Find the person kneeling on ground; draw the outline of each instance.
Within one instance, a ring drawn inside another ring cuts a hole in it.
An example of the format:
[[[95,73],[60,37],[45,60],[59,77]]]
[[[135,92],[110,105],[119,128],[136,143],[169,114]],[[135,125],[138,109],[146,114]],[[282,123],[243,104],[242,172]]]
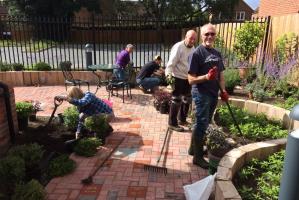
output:
[[[106,114],[107,116],[107,120],[110,121],[114,118],[114,113],[110,104],[109,106],[105,101],[100,99],[90,92],[83,93],[83,91],[79,88],[74,86],[70,88],[69,88],[67,92],[67,96],[56,96],[57,100],[65,100],[72,104],[76,106],[79,112],[79,121],[77,126],[76,135],[76,140],[80,136],[82,128],[84,125],[85,117],[86,119],[89,115],[90,116],[101,114]]]
[[[164,74],[164,72],[160,67],[162,61],[161,56],[155,56],[153,61],[149,62],[142,67],[136,78],[136,81],[140,88],[143,89],[144,92],[154,92],[154,90],[156,90],[160,83],[161,82],[159,77],[152,76],[154,75],[161,76],[159,75]]]

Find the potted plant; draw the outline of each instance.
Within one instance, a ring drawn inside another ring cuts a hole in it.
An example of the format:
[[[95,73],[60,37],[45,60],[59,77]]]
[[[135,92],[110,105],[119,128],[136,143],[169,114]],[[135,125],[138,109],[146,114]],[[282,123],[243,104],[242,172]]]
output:
[[[38,101],[30,101],[31,105],[32,103],[33,109],[29,116],[29,121],[36,121],[36,117],[37,111],[40,111],[41,109],[41,103]]]
[[[236,86],[240,84],[241,82],[241,80],[239,74],[237,70],[232,68],[227,68],[225,71],[224,69],[225,86],[226,90],[229,94],[233,94],[234,88]]]
[[[166,78],[167,85],[168,84],[171,88],[173,91],[174,89],[175,78],[171,75],[168,75]]]
[[[165,114],[169,112],[171,98],[171,94],[168,92],[161,90],[157,91],[156,91],[154,95],[154,106],[156,109],[156,110],[160,111],[161,114]]]
[[[28,126],[28,120],[29,116],[33,111],[33,105],[31,103],[27,102],[17,102],[16,105],[17,118],[18,120],[19,130],[21,131],[25,130]]]
[[[214,174],[221,159],[226,153],[234,147],[236,143],[233,139],[229,138],[227,134],[223,132],[221,128],[215,125],[210,125],[207,130],[206,133],[206,143],[208,151],[209,161],[209,172],[210,174]]]
[[[240,72],[240,78],[242,79],[246,78],[246,74],[249,63],[249,59],[253,56],[259,44],[262,40],[265,32],[264,25],[257,22],[252,22],[246,21],[236,32],[236,40],[234,45],[233,48],[236,53],[236,55],[240,62],[239,68]]]

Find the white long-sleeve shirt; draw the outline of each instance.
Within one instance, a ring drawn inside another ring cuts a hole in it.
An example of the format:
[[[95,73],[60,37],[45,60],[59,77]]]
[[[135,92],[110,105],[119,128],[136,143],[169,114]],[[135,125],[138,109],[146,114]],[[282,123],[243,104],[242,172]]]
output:
[[[171,50],[169,59],[166,66],[165,73],[166,77],[168,75],[173,75],[171,76],[176,77],[182,79],[187,79],[188,77],[188,59],[189,55],[193,52],[195,48],[194,47],[190,48],[186,47],[186,46],[184,43],[184,41],[179,41],[181,42],[178,42],[173,46]]]

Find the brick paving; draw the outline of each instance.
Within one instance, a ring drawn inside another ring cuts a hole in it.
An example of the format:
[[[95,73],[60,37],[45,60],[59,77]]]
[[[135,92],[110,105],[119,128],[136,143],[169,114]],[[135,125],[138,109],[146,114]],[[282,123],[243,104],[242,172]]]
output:
[[[112,97],[113,105],[116,117],[111,123],[114,130],[113,134],[108,137],[105,146],[100,148],[96,156],[89,158],[80,157],[73,154],[70,157],[75,160],[77,164],[77,168],[73,173],[66,176],[52,179],[46,187],[49,200],[96,200],[107,199],[111,200],[118,199],[134,199],[138,200],[145,199],[185,199],[183,189],[183,185],[195,182],[207,176],[208,172],[192,164],[192,157],[186,154],[189,145],[191,134],[190,130],[182,133],[173,131],[165,149],[165,153],[158,166],[165,166],[169,169],[167,174],[144,171],[143,166],[147,164],[155,165],[162,145],[167,127],[167,123],[168,115],[158,113],[153,106],[153,99],[151,95],[147,94],[143,94],[140,90],[132,89],[132,99],[125,97],[125,103],[122,103],[121,95],[118,97]],[[38,116],[49,116],[53,108],[53,96],[58,95],[65,94],[65,88],[62,86],[43,86],[41,87],[14,87],[15,93],[16,101],[29,100],[37,100],[42,103],[43,111],[38,112]],[[87,177],[115,148],[112,156],[105,162],[103,166],[96,174],[93,179],[93,184],[85,186],[81,184],[81,180]],[[100,98],[107,98],[107,93],[104,88],[100,88],[97,94]],[[70,106],[66,101],[58,109],[57,113],[62,112],[66,108]],[[95,87],[91,85],[91,91],[95,91]]]

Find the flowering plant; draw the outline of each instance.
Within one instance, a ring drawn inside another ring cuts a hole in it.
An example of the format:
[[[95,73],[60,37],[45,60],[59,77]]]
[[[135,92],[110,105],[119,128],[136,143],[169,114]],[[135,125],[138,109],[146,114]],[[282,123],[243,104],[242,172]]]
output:
[[[155,98],[154,102],[154,106],[159,112],[160,110],[160,112],[165,114],[169,112],[170,103],[171,99],[171,94],[168,92],[161,90],[159,90],[155,92],[154,97]]]
[[[165,102],[170,102],[171,98],[171,94],[168,92],[161,90],[159,90],[155,92],[154,96],[155,100],[158,100],[156,101],[160,103]]]
[[[41,107],[41,103],[39,101],[35,100],[26,100],[25,102],[31,103],[33,107],[33,108],[32,112],[36,113],[37,111],[41,111],[42,110]]]

